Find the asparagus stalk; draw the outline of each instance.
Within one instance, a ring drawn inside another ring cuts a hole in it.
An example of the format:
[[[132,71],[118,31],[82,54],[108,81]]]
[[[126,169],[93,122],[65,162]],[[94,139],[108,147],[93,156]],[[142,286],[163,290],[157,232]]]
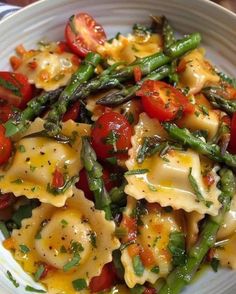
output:
[[[220,210],[218,215],[214,217],[210,216],[200,234],[199,238],[197,242],[191,249],[188,255],[185,265],[181,265],[176,267],[170,274],[167,278],[164,284],[158,292],[160,294],[177,294],[191,281],[193,277],[203,260],[209,249],[214,246],[216,235],[223,221],[224,217],[230,206],[231,200],[235,192],[235,181],[234,176],[232,171],[228,169],[223,169],[220,171],[221,181],[221,193],[220,198],[222,203],[222,207]]]
[[[191,134],[189,130],[185,128],[180,128],[174,124],[167,122],[163,123],[164,128],[172,139],[185,146],[187,146],[200,153],[200,154],[208,156],[211,159],[221,163],[225,163],[228,166],[232,168],[236,168],[236,155],[233,155],[227,151],[226,150],[224,154],[223,155],[219,146],[215,144],[211,144],[207,143]]]
[[[93,76],[95,67],[101,62],[101,57],[98,53],[89,52],[86,57],[75,74],[72,76],[71,81],[61,94],[58,100],[54,105],[52,109],[48,114],[46,121],[44,125],[46,131],[54,135],[60,132],[61,128],[60,124],[60,120],[63,115],[66,111],[70,103],[72,102],[74,93],[82,83],[86,82]]]
[[[235,112],[236,112],[236,100],[230,100],[230,98],[227,99],[227,94],[222,88],[218,87],[206,87],[208,88],[204,88],[202,92],[208,99],[212,104],[215,107],[220,109],[224,111],[228,114],[231,115]]]
[[[54,104],[63,90],[63,88],[59,88],[55,90],[48,92],[44,92],[40,95],[34,98],[27,103],[27,105],[26,109],[21,112],[16,112],[12,118],[7,121],[4,125],[6,130],[6,137],[10,137],[24,130],[29,125],[29,121],[33,120],[33,119],[41,114],[45,108]]]
[[[169,65],[165,65],[151,73],[144,78],[138,83],[136,85],[129,87],[125,87],[121,90],[114,93],[114,92],[110,93],[107,95],[99,99],[96,103],[97,104],[105,105],[110,106],[116,106],[128,101],[132,99],[140,88],[143,82],[147,80],[160,80],[166,77],[170,74],[171,70]]]
[[[139,59],[130,65],[123,68],[115,71],[111,71],[109,75],[102,75],[92,80],[85,84],[82,84],[77,90],[74,96],[74,100],[80,99],[84,99],[90,94],[97,90],[106,89],[113,87],[119,86],[120,88],[120,83],[132,78],[134,74],[133,73],[135,67],[139,66],[143,77],[149,74],[164,65],[168,64],[171,60],[181,56],[185,53],[196,48],[199,44],[201,40],[201,37],[199,33],[194,33],[178,41],[170,46],[173,58],[166,55],[162,52],[159,52],[144,58]]]
[[[106,219],[110,220],[112,216],[111,211],[110,205],[111,201],[108,193],[106,190],[102,177],[103,173],[102,171],[102,167],[97,161],[96,153],[95,152],[91,146],[88,140],[88,138],[84,137],[83,137],[82,141],[82,145],[81,156],[84,166],[87,172],[88,182],[90,190],[93,192],[95,200],[95,207],[100,210],[104,210]]]

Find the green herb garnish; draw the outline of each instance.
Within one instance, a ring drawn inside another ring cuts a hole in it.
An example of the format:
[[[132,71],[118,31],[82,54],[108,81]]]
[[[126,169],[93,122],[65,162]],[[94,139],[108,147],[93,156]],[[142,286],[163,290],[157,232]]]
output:
[[[219,264],[220,262],[218,258],[213,257],[210,263],[211,266],[214,272],[217,272],[218,270]]]
[[[132,260],[132,263],[135,274],[140,277],[143,275],[144,271],[145,268],[144,268],[143,264],[139,255],[135,256],[134,256]]]
[[[45,291],[40,289],[36,289],[28,285],[25,287],[25,290],[29,292],[40,293],[48,293]]]
[[[34,275],[34,277],[35,281],[39,281],[41,277],[45,270],[45,267],[42,263],[38,268]]]
[[[22,244],[19,245],[20,249],[21,252],[26,254],[26,253],[30,252],[30,250],[26,245]]]
[[[169,236],[169,241],[168,248],[172,255],[172,262],[174,266],[181,266],[185,264],[186,263],[186,259],[185,244],[185,237],[183,233],[181,232],[177,232],[177,231],[175,232],[171,232]]]
[[[0,221],[0,230],[2,233],[5,239],[8,239],[10,236],[10,234],[4,222],[2,221]]]
[[[132,175],[145,174],[149,172],[149,169],[135,169],[137,170],[132,170],[125,172],[126,177],[128,175]]]
[[[72,282],[73,288],[77,291],[79,291],[83,289],[86,289],[87,288],[87,284],[85,280],[86,279],[77,279],[73,281]]]
[[[19,145],[17,149],[18,149],[18,151],[22,153],[26,152],[26,150],[24,146],[25,145]]]
[[[11,281],[13,285],[17,288],[19,287],[19,283],[13,278],[13,276],[10,271],[7,271],[6,274],[7,278]]]
[[[71,270],[71,269],[79,264],[81,258],[79,254],[75,254],[77,255],[74,255],[70,261],[63,266],[63,271],[67,272],[67,271]]]

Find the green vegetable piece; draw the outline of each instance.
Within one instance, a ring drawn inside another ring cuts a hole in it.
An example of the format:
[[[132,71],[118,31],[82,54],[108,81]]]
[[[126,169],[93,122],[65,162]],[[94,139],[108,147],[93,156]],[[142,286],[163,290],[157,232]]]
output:
[[[135,256],[134,256],[132,260],[132,263],[135,274],[140,277],[143,275],[144,271],[145,268],[144,268],[143,264],[139,255]]]
[[[20,286],[18,282],[17,282],[15,278],[14,280],[14,278],[10,271],[7,270],[7,271],[6,275],[8,279],[12,282],[13,285],[17,288]]]
[[[169,236],[169,241],[168,248],[172,255],[172,260],[173,266],[184,265],[186,262],[185,242],[185,235],[181,232],[171,232]]]
[[[27,292],[40,293],[48,293],[46,291],[39,289],[34,288],[31,286],[27,285],[25,288],[25,289]]]
[[[73,288],[77,291],[79,291],[87,288],[87,284],[85,280],[83,279],[77,279],[73,281],[72,282]]]
[[[26,246],[27,245],[21,244],[19,246],[22,253],[26,253],[25,254],[30,252],[30,249]]]

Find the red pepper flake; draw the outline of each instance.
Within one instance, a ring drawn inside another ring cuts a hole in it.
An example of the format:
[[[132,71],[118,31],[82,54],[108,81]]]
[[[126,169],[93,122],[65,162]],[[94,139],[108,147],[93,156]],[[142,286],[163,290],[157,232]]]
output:
[[[142,77],[142,72],[139,66],[135,66],[133,71],[134,73],[134,78],[136,83],[140,81]]]
[[[12,68],[14,71],[18,69],[22,63],[22,59],[18,57],[14,56],[11,56],[10,59],[10,63],[12,67]]]
[[[33,70],[35,70],[37,68],[38,64],[36,61],[33,61],[28,63],[28,67]]]
[[[203,177],[203,181],[204,183],[208,188],[212,186],[215,182],[215,180],[212,174],[210,173],[209,173]]]
[[[53,174],[52,185],[52,187],[57,188],[63,187],[64,185],[64,177],[62,173],[56,168],[56,169]]]

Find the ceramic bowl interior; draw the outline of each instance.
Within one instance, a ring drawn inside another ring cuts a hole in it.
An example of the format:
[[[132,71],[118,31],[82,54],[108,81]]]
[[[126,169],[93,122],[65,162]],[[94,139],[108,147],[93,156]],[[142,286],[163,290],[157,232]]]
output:
[[[108,37],[112,37],[118,32],[126,33],[130,31],[134,23],[149,23],[149,15],[166,15],[176,30],[180,34],[185,34],[197,31],[201,33],[203,37],[202,47],[206,48],[208,58],[214,62],[220,69],[233,76],[236,76],[236,15],[206,0],[144,0],[118,0],[101,0],[97,1],[93,0],[44,0],[23,9],[0,23],[0,50],[1,54],[0,65],[1,70],[5,70],[10,69],[8,59],[14,53],[14,49],[17,45],[22,44],[28,49],[33,48],[38,41],[43,40],[62,40],[64,33],[64,27],[67,20],[71,15],[78,11],[87,12],[95,17],[104,27],[107,33]],[[24,289],[25,285],[29,284],[39,289],[40,285],[35,284],[30,277],[26,275],[20,267],[13,259],[10,253],[8,252],[0,245],[0,294],[22,294],[27,293]],[[221,270],[217,273],[206,270],[183,292],[186,294],[211,294],[215,293],[220,294],[231,294],[236,293],[236,272],[228,270]],[[6,270],[10,270],[21,286],[16,289],[6,277]]]

